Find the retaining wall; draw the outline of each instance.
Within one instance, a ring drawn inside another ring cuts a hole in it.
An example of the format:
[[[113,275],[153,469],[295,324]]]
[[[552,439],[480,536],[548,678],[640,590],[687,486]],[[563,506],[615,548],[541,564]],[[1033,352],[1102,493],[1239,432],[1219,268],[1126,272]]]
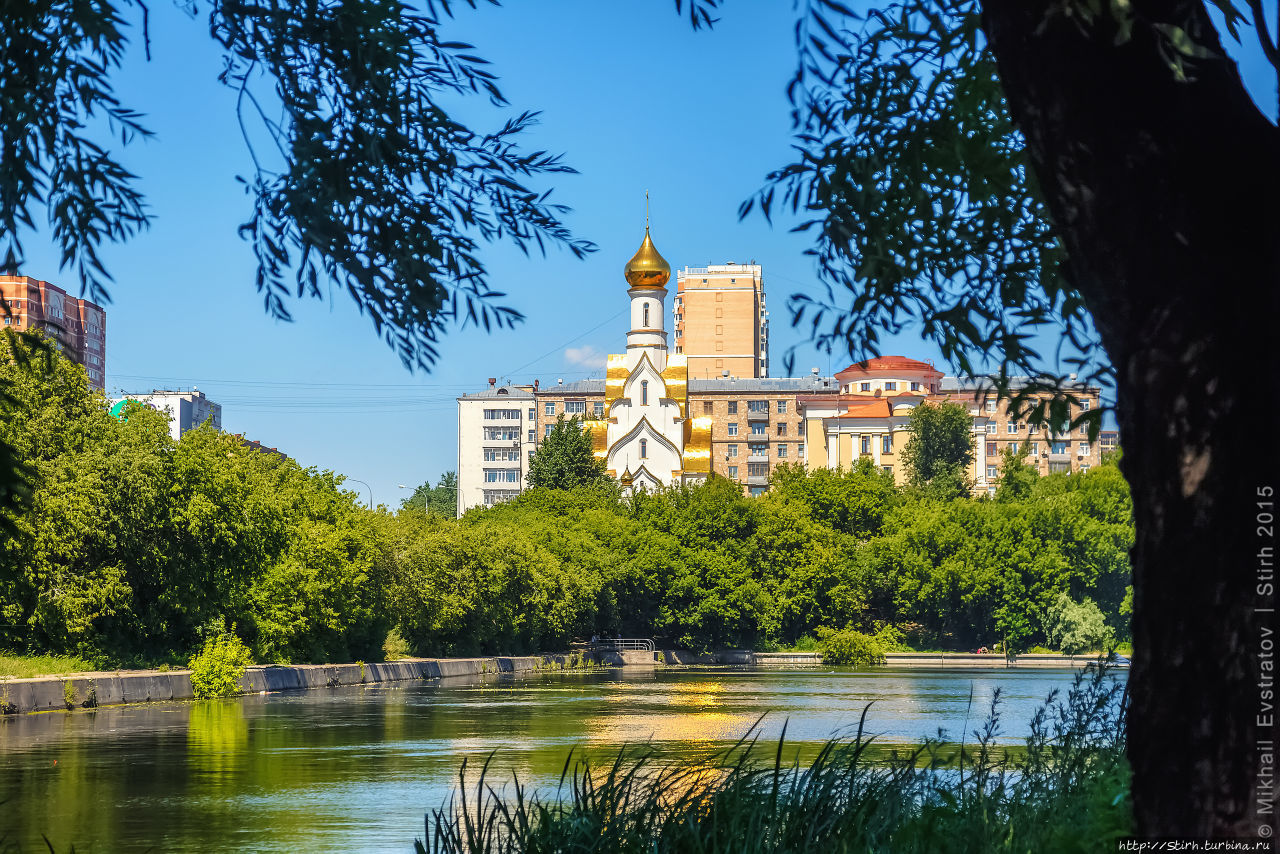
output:
[[[257,666],[249,667],[239,681],[240,688],[247,692],[295,690],[423,679],[478,676],[489,673],[507,673],[580,667],[585,663],[582,656],[573,654],[554,654],[540,656],[455,659],[406,659],[397,661],[363,664]],[[132,671],[71,674],[66,676],[0,681],[0,714],[48,711],[143,702],[185,700],[194,698],[188,670],[169,671]]]

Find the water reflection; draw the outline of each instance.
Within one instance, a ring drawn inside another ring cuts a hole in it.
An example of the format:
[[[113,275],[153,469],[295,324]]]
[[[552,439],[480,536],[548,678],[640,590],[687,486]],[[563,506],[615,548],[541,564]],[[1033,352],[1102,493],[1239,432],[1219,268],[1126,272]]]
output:
[[[748,734],[763,714],[757,733],[762,742],[775,741],[784,723],[797,753],[811,752],[831,735],[851,731],[870,702],[869,727],[887,745],[916,742],[943,727],[955,738],[978,725],[997,686],[1004,692],[1006,743],[1020,742],[1032,712],[1050,690],[1068,685],[1072,674],[1059,671],[877,671],[872,673],[796,671],[717,671],[692,669],[492,676],[477,682],[458,680],[253,696],[229,701],[125,707],[70,714],[54,713],[0,719],[0,849],[45,850],[41,835],[46,833],[57,850],[230,850],[289,851],[328,848],[347,850],[405,850],[422,827],[422,815],[452,792],[463,755],[480,764],[492,752],[491,780],[510,780],[512,773],[534,786],[553,787],[571,749],[602,757],[624,745],[649,743],[663,755],[702,758]]]

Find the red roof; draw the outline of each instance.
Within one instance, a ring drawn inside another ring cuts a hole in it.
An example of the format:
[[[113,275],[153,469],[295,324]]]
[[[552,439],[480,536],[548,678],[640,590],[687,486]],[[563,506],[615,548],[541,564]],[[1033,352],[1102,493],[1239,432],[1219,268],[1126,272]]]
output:
[[[863,363],[855,363],[835,375],[836,380],[843,380],[857,376],[864,376],[868,374],[905,371],[914,373],[919,372],[935,374],[939,377],[943,375],[931,363],[912,359],[901,356],[887,356],[870,359]]]

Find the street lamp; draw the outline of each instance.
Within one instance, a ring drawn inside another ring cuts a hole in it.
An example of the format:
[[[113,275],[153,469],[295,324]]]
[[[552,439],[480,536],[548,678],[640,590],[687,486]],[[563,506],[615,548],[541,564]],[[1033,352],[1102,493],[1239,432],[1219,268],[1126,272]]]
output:
[[[424,515],[430,516],[429,500],[424,495]],[[398,488],[403,489],[409,488],[404,484],[398,484]]]
[[[374,488],[373,488],[363,480],[357,480],[354,478],[346,478],[353,483],[357,483],[369,491],[369,511],[374,507]]]

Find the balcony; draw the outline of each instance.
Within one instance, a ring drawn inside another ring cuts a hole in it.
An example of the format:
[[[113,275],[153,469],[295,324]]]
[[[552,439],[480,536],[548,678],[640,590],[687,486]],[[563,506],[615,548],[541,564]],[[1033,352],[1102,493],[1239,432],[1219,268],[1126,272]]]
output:
[[[769,483],[769,475],[748,475],[746,479],[747,486],[767,486]]]
[[[764,410],[749,410],[746,417],[749,422],[770,421],[770,412],[766,409]]]

